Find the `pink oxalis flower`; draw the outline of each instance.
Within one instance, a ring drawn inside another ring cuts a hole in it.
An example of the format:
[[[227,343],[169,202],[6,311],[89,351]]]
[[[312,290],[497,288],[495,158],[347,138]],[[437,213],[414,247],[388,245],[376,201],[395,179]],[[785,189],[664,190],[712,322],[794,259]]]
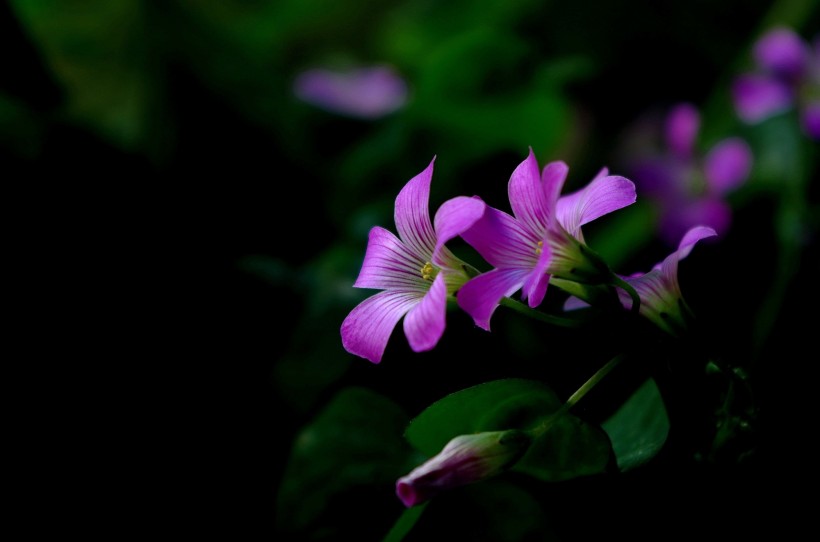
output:
[[[778,26],[770,30],[758,39],[753,48],[754,69],[737,77],[732,86],[732,93],[737,114],[745,123],[754,124],[796,107],[798,111],[804,132],[813,139],[820,139],[820,36],[815,38],[813,45],[809,45],[793,29],[783,26]]]
[[[463,286],[457,295],[459,306],[472,316],[477,325],[489,331],[491,316],[504,297],[509,297],[520,289],[530,307],[537,307],[544,299],[551,276],[582,282],[605,282],[611,274],[605,263],[587,248],[583,241],[581,226],[601,216],[634,203],[637,199],[634,184],[624,177],[610,176],[605,168],[586,187],[566,196],[559,197],[568,173],[568,166],[562,161],[551,162],[541,171],[531,148],[529,155],[513,172],[508,185],[508,195],[514,216],[489,206],[480,218],[460,235],[494,268],[474,278]]]
[[[679,336],[687,327],[691,314],[683,298],[678,281],[678,262],[688,256],[696,243],[703,239],[716,236],[715,230],[705,226],[695,226],[688,231],[680,241],[677,249],[646,273],[638,273],[621,277],[637,291],[641,301],[639,313],[672,336]],[[565,303],[564,310],[572,310],[587,307],[588,303],[575,297],[569,297]],[[633,301],[625,291],[617,289],[619,300],[625,308],[630,309]]]
[[[417,352],[429,350],[436,345],[444,332],[447,298],[469,279],[468,265],[456,257],[444,244],[472,225],[483,214],[485,206],[478,198],[456,197],[442,204],[435,215],[434,224],[430,221],[428,203],[435,157],[427,168],[408,182],[396,197],[394,217],[399,236],[378,226],[371,229],[365,256],[355,287],[383,290],[366,299],[351,311],[341,326],[342,344],[348,352],[379,363],[394,328],[400,319],[404,316],[404,331],[412,349]]]
[[[678,262],[688,256],[696,243],[703,239],[718,235],[713,228],[703,226],[697,226],[690,229],[682,238],[677,249],[646,273],[637,273],[624,278],[638,293],[641,300],[640,313],[662,329],[673,335],[678,335],[687,328],[687,314],[691,314],[683,299],[678,280]],[[631,306],[631,298],[622,290],[618,290],[619,297],[623,305],[627,308]]]
[[[446,490],[481,481],[505,471],[521,458],[529,446],[532,439],[525,432],[517,430],[487,432],[457,436],[448,442],[441,452],[398,480],[396,484],[396,494],[408,508],[424,502]]]

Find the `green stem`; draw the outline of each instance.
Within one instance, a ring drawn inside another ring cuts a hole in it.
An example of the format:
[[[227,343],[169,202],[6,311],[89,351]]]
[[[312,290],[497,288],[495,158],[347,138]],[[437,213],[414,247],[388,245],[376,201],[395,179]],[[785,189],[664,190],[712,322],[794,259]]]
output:
[[[631,312],[637,314],[639,311],[641,302],[640,297],[636,290],[627,282],[613,273],[611,280],[613,285],[621,288],[629,294],[632,301]]]
[[[565,414],[601,380],[627,356],[620,354],[609,361],[587,380],[579,389],[575,391],[559,409],[530,432],[533,438],[538,437],[552,427],[553,424]]]
[[[532,318],[543,322],[563,327],[567,327],[571,328],[580,326],[580,322],[572,319],[555,316],[533,309],[520,302],[508,297],[503,297],[500,304]]]
[[[567,400],[564,406],[569,410],[573,406],[582,398],[601,380],[625,358],[625,354],[621,354],[613,358],[602,367],[591,377],[574,393]]]

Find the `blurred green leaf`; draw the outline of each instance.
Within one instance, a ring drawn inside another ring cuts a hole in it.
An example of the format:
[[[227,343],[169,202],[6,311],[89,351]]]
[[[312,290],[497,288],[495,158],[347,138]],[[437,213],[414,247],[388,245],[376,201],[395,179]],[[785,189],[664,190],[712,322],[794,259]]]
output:
[[[340,528],[339,522],[358,522],[373,510],[385,512],[383,520],[368,519],[374,529],[381,527],[384,533],[389,527],[389,518],[401,511],[402,505],[394,493],[395,480],[408,471],[418,461],[402,438],[401,433],[408,418],[394,402],[365,388],[348,388],[339,392],[316,417],[296,436],[284,474],[277,500],[278,525],[284,532],[325,532],[330,536]],[[343,503],[346,497],[354,494],[359,501],[359,507],[363,514],[362,518],[336,517],[333,512],[333,503]]]
[[[515,429],[532,430],[561,408],[563,402],[542,382],[522,379],[504,379],[478,385],[452,394],[438,401],[426,409],[410,423],[405,435],[412,445],[429,456],[437,454],[449,440],[459,435],[485,431]],[[549,430],[540,435],[514,469],[547,481],[555,481],[602,472],[606,467],[610,451],[608,439],[602,431],[569,414],[564,414],[556,420]]]
[[[666,410],[659,390],[654,380],[650,378],[645,381],[616,412],[601,425],[610,438],[619,469],[625,471],[632,469],[645,463],[654,457],[662,448],[668,436],[670,425]]]
[[[622,265],[633,257],[645,246],[655,238],[656,233],[657,209],[646,201],[639,201],[632,205],[605,217],[599,222],[589,224],[585,227],[584,234],[588,245],[601,256],[614,271],[623,274],[627,274],[640,270],[628,269],[621,269]]]
[[[504,149],[523,153],[531,145],[539,156],[561,144],[571,130],[569,105],[555,82],[543,75],[549,73],[540,65],[527,65],[528,47],[512,36],[481,28],[453,36],[428,57],[418,71],[415,96],[408,108],[408,114],[421,125],[443,136],[452,146],[460,141],[469,142],[463,150],[469,158]]]
[[[307,411],[324,391],[346,373],[353,361],[357,360],[343,350],[339,328],[348,311],[372,292],[352,287],[363,256],[362,252],[343,245],[336,245],[318,254],[316,258],[304,266],[297,268],[280,259],[262,255],[247,256],[236,262],[239,268],[270,282],[275,286],[297,291],[302,295],[304,301],[299,308],[303,310],[293,333],[289,338],[289,348],[283,357],[278,360],[273,370],[274,386],[279,396],[290,406],[301,412]]]
[[[67,2],[52,0],[14,0],[11,4],[24,28],[28,31],[47,63],[64,87],[67,95],[66,112],[68,117],[87,125],[114,143],[125,148],[132,149],[146,142],[146,131],[152,118],[149,114],[157,82],[151,75],[147,59],[149,47],[144,38],[147,25],[145,4],[136,0]]]
[[[35,156],[41,145],[43,128],[42,123],[25,105],[0,93],[0,146],[11,148],[17,153],[28,158]]]

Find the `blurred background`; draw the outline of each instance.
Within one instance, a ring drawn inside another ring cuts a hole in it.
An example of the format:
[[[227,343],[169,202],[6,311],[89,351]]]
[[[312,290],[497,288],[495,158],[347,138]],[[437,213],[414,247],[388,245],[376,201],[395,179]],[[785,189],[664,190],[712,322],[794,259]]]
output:
[[[399,426],[445,394],[491,379],[512,376],[542,378],[564,397],[606,360],[606,346],[566,340],[563,333],[500,311],[491,334],[478,330],[464,314],[451,312],[443,339],[434,351],[414,355],[398,327],[379,366],[344,351],[338,329],[347,313],[372,292],[353,289],[371,226],[393,227],[393,202],[401,187],[436,157],[430,212],[454,195],[477,195],[506,211],[509,175],[532,148],[541,164],[561,158],[571,166],[565,192],[585,185],[603,166],[626,177],[641,124],[683,101],[701,111],[698,153],[729,135],[748,140],[756,159],[747,183],[731,194],[732,224],[718,242],[699,246],[680,268],[683,293],[710,334],[712,353],[752,376],[756,427],[706,467],[694,465],[698,441],[622,480],[577,480],[546,491],[521,481],[509,491],[507,520],[494,517],[487,496],[430,508],[412,536],[499,540],[564,540],[585,534],[659,537],[654,521],[694,534],[711,518],[728,534],[749,531],[773,517],[759,484],[798,476],[809,464],[801,428],[808,385],[800,376],[811,359],[807,319],[817,298],[818,145],[802,134],[793,110],[751,127],[737,120],[729,90],[733,77],[752,68],[751,45],[768,27],[785,23],[809,40],[820,31],[818,3],[811,0],[538,1],[196,0],[16,0],[0,4],[6,68],[0,76],[0,164],[25,176],[40,200],[74,205],[55,236],[64,249],[76,242],[72,231],[96,240],[87,259],[76,251],[64,262],[86,271],[104,290],[102,305],[124,315],[104,323],[107,361],[148,384],[145,409],[162,420],[140,446],[152,472],[164,472],[142,510],[145,516],[183,519],[178,535],[195,528],[237,539],[380,540],[403,510],[391,485],[407,468],[387,452],[404,446],[399,435],[367,424]],[[586,239],[620,272],[646,271],[673,249],[657,235],[658,212],[640,193],[637,205],[589,226]],[[357,445],[329,447],[300,456],[298,443],[348,426]],[[323,79],[319,70],[344,71],[369,67],[384,70],[365,86]],[[346,417],[329,409],[349,389],[367,390],[366,409]],[[700,392],[694,394],[690,436],[719,404]],[[693,495],[691,502],[671,504],[681,491]],[[363,471],[344,471],[354,461]]]

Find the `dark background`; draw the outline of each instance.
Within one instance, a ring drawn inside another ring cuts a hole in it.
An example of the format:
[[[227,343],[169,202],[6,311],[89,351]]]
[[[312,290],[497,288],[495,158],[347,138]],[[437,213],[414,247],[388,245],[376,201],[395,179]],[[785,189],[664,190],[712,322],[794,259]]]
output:
[[[67,339],[106,367],[87,371],[99,398],[87,411],[95,438],[122,443],[101,459],[113,490],[134,497],[116,531],[125,534],[171,519],[175,535],[202,533],[233,539],[380,539],[401,511],[400,503],[362,486],[336,498],[317,526],[335,525],[337,531],[283,529],[275,503],[296,436],[342,388],[359,385],[389,397],[410,417],[445,394],[506,375],[543,379],[566,397],[616,349],[642,340],[617,327],[599,328],[598,340],[572,336],[499,311],[491,335],[476,329],[463,313],[450,313],[447,331],[434,351],[415,355],[398,328],[378,366],[344,352],[338,332],[342,319],[367,293],[352,289],[371,226],[392,228],[392,203],[400,187],[437,155],[430,209],[452,196],[476,194],[506,210],[506,181],[532,144],[540,163],[563,158],[570,166],[569,186],[580,186],[604,165],[617,168],[623,133],[642,114],[688,100],[705,114],[701,148],[725,135],[743,135],[759,150],[778,129],[794,129],[793,117],[752,129],[738,124],[727,95],[731,77],[749,65],[748,49],[760,32],[775,22],[792,24],[806,37],[818,32],[818,11],[813,2],[724,1],[624,2],[399,2],[389,7],[377,2],[19,2],[0,5],[6,65],[0,76],[0,162],[36,212],[27,219],[53,223],[33,251],[50,262],[43,288],[58,291],[55,315],[82,329]],[[736,221],[721,243],[698,246],[680,270],[683,291],[704,326],[712,354],[752,375],[754,424],[712,463],[692,459],[707,445],[720,388],[685,370],[670,377],[672,440],[657,460],[629,476],[583,479],[548,488],[517,478],[550,513],[554,538],[624,536],[645,540],[680,534],[741,536],[772,525],[787,535],[805,506],[790,494],[813,469],[807,423],[816,315],[817,147],[797,138],[794,149],[799,189],[782,198],[776,170],[764,170],[732,200]],[[289,86],[300,69],[341,59],[393,63],[417,92],[406,110],[373,122],[345,117],[297,101]],[[475,512],[455,492],[429,511],[410,537],[480,539],[470,528]],[[634,221],[613,226],[624,248],[614,265],[622,271],[646,269],[670,251],[645,232],[653,225]],[[579,414],[595,422],[607,392],[599,392]],[[635,378],[627,369],[613,384],[614,396]],[[794,217],[798,234],[784,236],[783,220]],[[606,238],[606,225],[591,228],[590,242]],[[96,314],[79,320],[73,306]],[[93,521],[93,514],[82,514],[72,522]]]

